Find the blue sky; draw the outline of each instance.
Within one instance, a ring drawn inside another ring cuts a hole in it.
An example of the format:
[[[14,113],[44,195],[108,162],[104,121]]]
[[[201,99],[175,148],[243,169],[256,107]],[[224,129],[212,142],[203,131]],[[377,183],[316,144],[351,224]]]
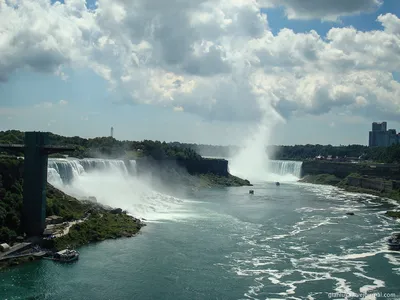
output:
[[[62,69],[64,76],[58,76],[54,70],[44,72],[29,62],[36,57],[37,45],[33,42],[31,51],[33,58],[18,57],[18,52],[7,57],[0,56],[0,62],[11,60],[17,62],[0,74],[6,76],[6,80],[0,82],[0,130],[14,129],[27,130],[44,130],[70,136],[78,135],[85,137],[106,136],[113,125],[116,138],[133,140],[150,139],[217,144],[239,144],[257,129],[260,121],[257,115],[229,120],[218,120],[218,114],[208,105],[200,108],[199,102],[207,98],[219,99],[204,88],[191,98],[185,93],[174,96],[150,96],[143,83],[151,82],[152,78],[134,79],[132,85],[123,83],[120,69],[113,68],[121,62],[109,60],[109,54],[94,52],[93,57],[98,65],[105,66],[110,70],[112,78],[96,71],[85,58],[85,63],[71,63],[71,56],[55,66]],[[353,100],[343,100],[343,107],[336,104],[343,99],[337,97],[326,103],[321,99],[315,98],[314,106],[331,105],[327,113],[310,108],[309,99],[295,96],[287,96],[290,92],[274,91],[272,98],[282,101],[293,101],[298,110],[289,113],[279,112],[288,118],[283,122],[271,122],[270,126],[272,132],[271,143],[280,144],[303,144],[310,143],[331,144],[368,143],[368,133],[372,121],[380,121],[386,116],[381,113],[364,114],[363,109],[353,108],[348,102]],[[269,29],[275,38],[283,28],[290,28],[296,33],[307,33],[313,30],[319,34],[322,42],[327,42],[325,37],[332,27],[343,28],[351,26],[360,31],[371,32],[375,30],[384,31],[383,25],[377,21],[378,16],[390,13],[400,17],[400,6],[396,0],[387,0],[374,12],[361,12],[352,16],[339,16],[337,21],[324,21],[316,18],[305,20],[288,19],[285,14],[285,7],[261,8],[261,12],[267,15],[268,25],[262,32],[267,36]],[[156,70],[163,68],[184,78],[198,78],[196,74],[186,74],[180,68],[182,64],[176,66],[166,65],[158,57],[151,65],[143,67],[143,74],[147,74],[149,68]],[[363,87],[357,86],[373,107],[379,104],[379,92],[365,91]],[[199,78],[195,86],[210,87],[210,91],[214,91],[222,85],[213,88],[210,84],[216,79]],[[399,73],[389,68],[376,67],[378,71],[393,75],[394,80],[400,81]],[[240,114],[246,115],[245,106],[236,106],[232,103],[223,103],[222,108],[231,106]],[[391,114],[388,119],[389,127],[400,128],[400,124],[396,121],[396,115]],[[63,41],[55,39],[51,42],[57,44],[58,54],[68,52],[62,49]],[[278,55],[285,52],[291,44],[279,44]],[[51,17],[53,7],[45,7],[43,12]],[[249,112],[259,102],[255,100],[248,103]],[[260,37],[249,37],[246,44],[250,45]],[[359,91],[355,90],[349,97],[358,99]],[[390,88],[389,93],[400,93],[396,88]],[[336,92],[338,88],[331,86],[329,94]],[[242,105],[246,98],[236,99]],[[303,83],[290,88],[297,90]],[[112,79],[118,82],[112,89]],[[136,92],[140,96],[126,97]],[[9,44],[10,53],[16,49]],[[265,80],[264,88],[272,81]],[[241,75],[244,80],[251,75]],[[262,68],[267,71],[270,67],[266,65]],[[379,107],[380,112],[385,111],[384,107]],[[212,120],[208,115],[217,116]],[[287,75],[295,71],[289,69]],[[285,80],[285,72],[281,77]],[[67,13],[74,14],[69,9]],[[346,85],[341,82],[341,88]],[[361,73],[366,69],[360,68]]]
[[[378,9],[373,12],[365,13],[360,13],[359,15],[347,16],[341,17],[339,22],[318,20],[291,20],[286,17],[283,7],[267,9],[261,10],[267,14],[270,26],[275,35],[282,28],[289,28],[296,32],[306,32],[312,30],[317,31],[321,36],[325,36],[328,31],[333,27],[341,27],[352,26],[361,31],[377,30],[382,29],[382,26],[375,21],[380,14],[392,13],[398,16],[400,15],[400,6],[398,0],[386,0]]]

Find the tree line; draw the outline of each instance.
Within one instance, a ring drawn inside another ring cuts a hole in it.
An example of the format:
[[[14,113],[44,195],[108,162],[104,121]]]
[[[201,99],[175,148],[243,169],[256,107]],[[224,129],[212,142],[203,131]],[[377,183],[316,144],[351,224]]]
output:
[[[57,134],[49,133],[49,142],[54,145],[62,145],[75,146],[76,150],[69,155],[80,158],[89,157],[130,158],[132,159],[143,156],[149,156],[159,160],[168,158],[180,160],[190,159],[191,160],[200,160],[201,156],[214,156],[229,157],[240,151],[240,147],[236,146],[220,146],[188,143],[172,142],[169,143],[158,141],[145,140],[141,141],[120,141],[110,137],[99,137],[86,139],[78,136],[72,137],[65,137]],[[312,159],[319,155],[324,156],[330,155],[334,157],[352,157],[384,163],[400,163],[400,145],[395,145],[388,147],[370,147],[363,145],[345,145],[337,146],[316,144],[316,145],[307,144],[305,145],[281,146],[272,146],[266,147],[266,151],[272,159],[292,160],[303,160]],[[19,144],[24,142],[24,132],[15,130],[0,131],[0,143],[9,144]],[[0,154],[24,155],[13,150],[0,149]]]
[[[78,136],[71,137],[67,137],[51,133],[49,133],[49,144],[60,146],[75,146],[75,151],[68,153],[71,156],[79,158],[97,157],[118,158],[131,158],[133,159],[144,156],[149,156],[157,160],[167,159],[186,160],[199,160],[203,158],[192,148],[179,146],[169,143],[158,141],[145,140],[141,141],[120,141],[110,137],[99,137],[86,139]],[[13,130],[7,131],[0,131],[0,144],[24,144],[24,132]],[[24,155],[20,150],[0,149],[0,154],[7,155]],[[62,155],[56,154],[52,157],[57,157]]]

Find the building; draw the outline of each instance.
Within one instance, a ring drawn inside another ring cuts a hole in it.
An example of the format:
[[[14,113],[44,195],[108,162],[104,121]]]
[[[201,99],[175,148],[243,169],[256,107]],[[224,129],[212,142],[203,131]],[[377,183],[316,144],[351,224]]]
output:
[[[386,147],[390,146],[394,144],[399,144],[400,140],[400,134],[396,133],[396,129],[391,129],[387,130],[387,122],[373,122],[372,125],[372,131],[369,132],[369,147]]]

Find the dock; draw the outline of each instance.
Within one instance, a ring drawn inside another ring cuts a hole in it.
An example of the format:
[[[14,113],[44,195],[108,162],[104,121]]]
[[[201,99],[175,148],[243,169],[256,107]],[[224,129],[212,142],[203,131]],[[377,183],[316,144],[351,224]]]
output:
[[[4,252],[0,252],[0,260],[1,260],[6,257],[8,258],[10,256],[14,253],[25,250],[31,247],[32,243],[28,242],[22,242],[24,243],[19,243],[11,247],[11,248]]]
[[[19,254],[8,256],[7,256],[0,258],[0,261],[4,261],[6,260],[19,258],[24,257],[32,256],[37,258],[41,258],[45,256],[48,253],[44,251],[38,251],[40,252],[27,253]]]
[[[32,243],[28,242],[22,242],[24,243],[20,243],[13,246],[8,250],[4,252],[0,252],[0,262],[19,258],[32,256],[36,258],[40,258],[46,255],[47,253],[48,252],[42,250],[39,248],[32,247]]]

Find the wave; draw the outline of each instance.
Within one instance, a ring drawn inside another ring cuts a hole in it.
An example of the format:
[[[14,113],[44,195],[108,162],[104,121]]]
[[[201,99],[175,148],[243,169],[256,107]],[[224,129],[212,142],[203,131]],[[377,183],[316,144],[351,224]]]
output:
[[[388,204],[375,202],[373,197],[360,198],[358,194],[349,194],[335,190],[336,198],[329,188],[319,192],[320,201],[329,202],[315,207],[305,205],[297,208],[291,222],[283,225],[279,217],[269,219],[267,223],[260,224],[247,222],[232,216],[225,216],[228,229],[232,228],[230,237],[236,241],[236,248],[217,265],[228,272],[244,278],[248,285],[243,298],[250,299],[282,298],[291,299],[326,299],[329,292],[347,294],[370,294],[364,299],[374,299],[373,293],[382,291],[386,284],[371,268],[374,263],[373,256],[387,261],[385,268],[391,268],[395,275],[400,275],[400,261],[396,251],[388,250],[385,242],[387,237],[393,230],[393,221],[389,222],[379,211]],[[325,287],[325,292],[309,293],[307,297],[304,292],[317,285]],[[343,213],[352,209],[358,209],[356,216],[350,217]]]

